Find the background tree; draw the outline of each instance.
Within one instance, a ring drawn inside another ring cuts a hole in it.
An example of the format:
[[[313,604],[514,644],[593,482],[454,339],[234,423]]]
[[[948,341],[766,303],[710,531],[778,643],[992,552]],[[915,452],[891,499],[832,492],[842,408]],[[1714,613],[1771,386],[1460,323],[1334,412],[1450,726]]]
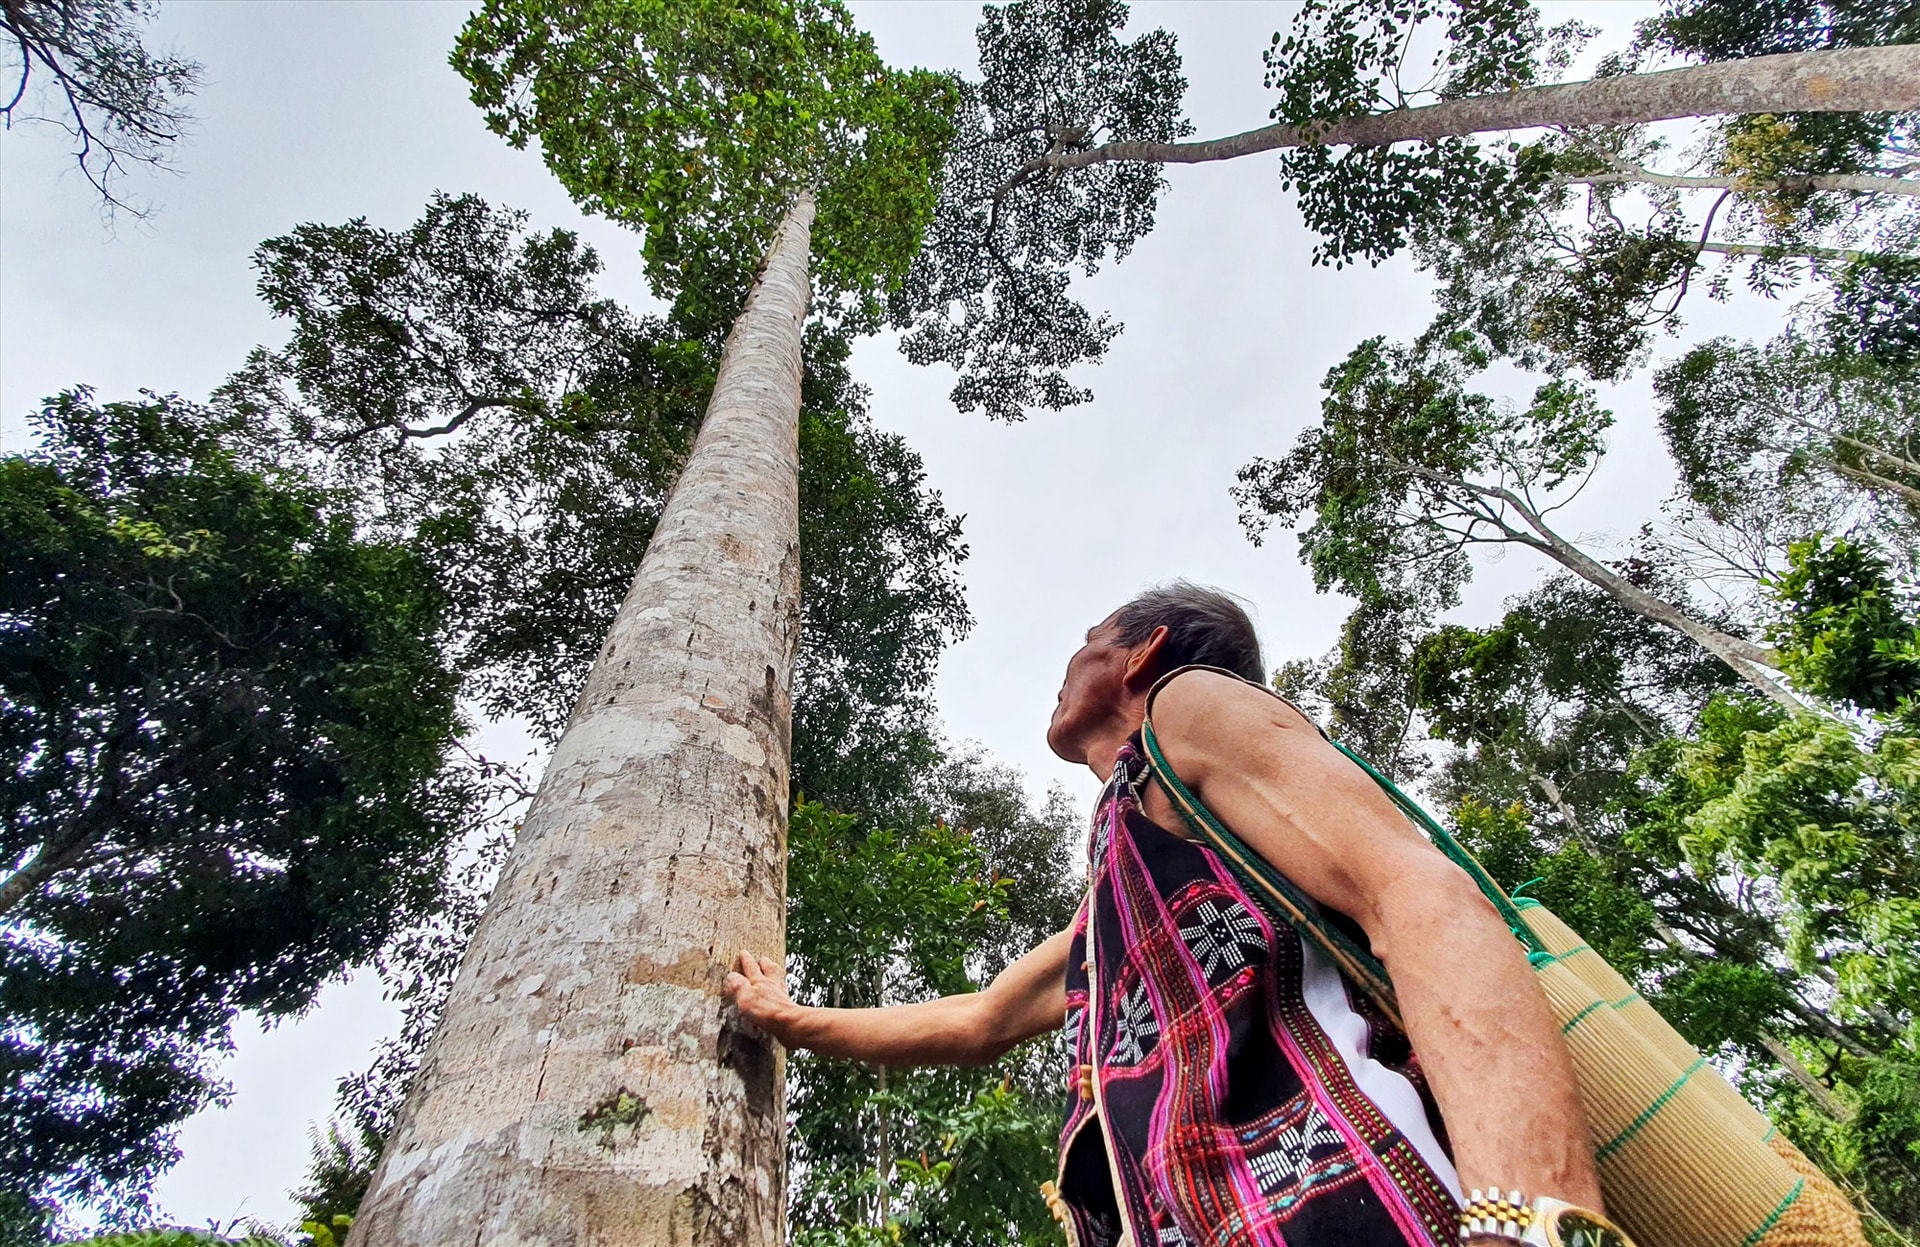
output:
[[[1913,1018],[1904,880],[1914,848],[1903,818],[1907,609],[1889,567],[1911,567],[1904,309],[1913,186],[1905,168],[1916,101],[1898,93],[1832,112],[1791,107],[1694,126],[1691,148],[1631,115],[1542,117],[1543,138],[1292,152],[1285,164],[1328,261],[1379,260],[1405,247],[1438,279],[1439,317],[1412,345],[1366,342],[1329,375],[1322,421],[1283,459],[1250,463],[1238,491],[1247,523],[1301,519],[1302,554],[1320,582],[1360,596],[1353,625],[1398,642],[1281,673],[1324,702],[1372,674],[1373,714],[1344,730],[1405,717],[1435,737],[1427,789],[1498,878],[1537,894],[1578,928],[1859,1199],[1878,1242],[1911,1241],[1913,1160]],[[1304,119],[1344,97],[1358,124],[1400,124],[1399,107],[1451,109],[1504,82],[1517,102],[1566,69],[1588,30],[1544,27],[1530,6],[1310,4],[1268,62],[1286,117]],[[1655,414],[1680,481],[1674,495],[1622,549],[1561,536],[1550,518],[1600,465],[1610,421],[1569,373],[1620,381],[1638,368],[1692,286],[1729,298],[1740,276],[1758,294],[1806,288],[1785,333],[1763,346],[1716,339],[1663,367],[1654,378]],[[1602,59],[1596,80],[1536,98],[1710,79],[1662,70],[1663,57],[1701,60],[1726,83],[1758,84],[1785,61],[1751,59],[1910,42],[1903,8],[1787,5],[1752,12],[1680,2],[1641,27],[1634,45]],[[1563,567],[1482,629],[1443,623],[1480,543],[1530,548]],[[1531,402],[1495,402],[1468,381],[1500,360],[1541,373]],[[1389,553],[1383,575],[1361,553],[1369,541]]]
[[[1913,522],[1920,499],[1910,453],[1915,429],[1912,364],[1888,362],[1817,337],[1818,327],[1793,326],[1765,345],[1713,338],[1659,369],[1652,380],[1663,437],[1682,481],[1675,509],[1694,547],[1725,565],[1711,572],[1754,580],[1777,570],[1786,547],[1811,532],[1856,530],[1869,534],[1905,566],[1911,566]]]
[[[1696,283],[1722,299],[1736,279],[1769,294],[1810,279],[1829,288],[1904,286],[1902,256],[1914,250],[1913,147],[1919,101],[1912,87],[1919,29],[1910,6],[1797,1],[1753,10],[1691,0],[1673,0],[1624,48],[1603,54],[1591,83],[1539,90],[1557,102],[1524,123],[1545,129],[1503,143],[1427,135],[1428,143],[1351,148],[1337,155],[1325,145],[1293,148],[1281,159],[1325,260],[1378,262],[1406,247],[1439,281],[1442,316],[1483,333],[1495,352],[1535,368],[1577,368],[1597,379],[1619,378],[1643,362],[1652,332],[1678,327],[1680,304]],[[1533,88],[1564,73],[1595,31],[1574,21],[1547,28],[1531,3],[1466,4],[1432,0],[1392,9],[1360,0],[1317,0],[1298,11],[1290,36],[1268,54],[1269,82],[1282,93],[1274,116],[1305,128],[1326,117],[1387,118],[1406,110],[1459,108],[1492,91]],[[1780,93],[1779,74],[1811,55],[1833,68],[1823,83],[1841,88],[1831,108]],[[1891,74],[1863,91],[1846,68],[1853,56],[1882,57]],[[1680,140],[1650,122],[1689,115],[1731,114]],[[1670,92],[1668,106],[1639,114],[1627,99],[1636,86]],[[1579,105],[1582,94],[1624,105],[1590,112]],[[1709,103],[1713,81],[1738,92]]]
[[[1273,675],[1274,688],[1299,705],[1339,739],[1363,753],[1389,778],[1404,784],[1418,779],[1429,767],[1418,717],[1408,696],[1416,645],[1423,635],[1415,602],[1389,591],[1365,600],[1348,615],[1335,648],[1320,658],[1285,660]]]
[[[10,128],[16,119],[50,125],[66,133],[75,145],[74,160],[109,214],[122,209],[143,217],[147,210],[123,198],[118,186],[130,166],[165,167],[174,145],[193,122],[184,102],[201,84],[203,69],[197,62],[169,54],[155,54],[143,44],[141,29],[159,8],[152,0],[7,0],[0,11],[0,78],[12,80],[0,110],[0,123]]]
[[[959,409],[1011,422],[1033,407],[1056,409],[1087,401],[1092,393],[1067,381],[1069,368],[1101,358],[1121,326],[1091,312],[1068,293],[1074,269],[1090,277],[1107,260],[1120,261],[1151,228],[1164,177],[1152,164],[1110,164],[1065,179],[1028,168],[1036,151],[1068,152],[1109,141],[1169,142],[1192,131],[1179,110],[1186,87],[1174,36],[1158,28],[1123,42],[1129,8],[1118,0],[1017,0],[986,8],[976,34],[980,78],[957,86],[956,136],[941,178],[939,203],[903,283],[889,295],[887,313],[911,362],[948,364],[959,376],[950,398]]]
[[[169,397],[100,405],[79,390],[49,401],[35,422],[39,449],[0,461],[0,733],[5,925],[0,937],[0,1152],[7,1198],[22,1206],[82,1199],[111,1209],[137,1206],[147,1182],[172,1159],[177,1123],[221,1094],[212,1063],[240,1009],[280,1018],[305,1010],[321,986],[439,908],[448,854],[484,810],[484,776],[458,762],[457,676],[446,656],[447,605],[426,564],[402,546],[365,535],[339,500],[290,471],[251,465],[232,426],[207,410]]]
[[[1441,279],[1449,325],[1475,327],[1498,353],[1613,376],[1641,355],[1648,325],[1668,322],[1703,252],[1737,259],[1761,287],[1776,288],[1798,259],[1814,258],[1885,325],[1911,304],[1912,111],[1920,106],[1920,50],[1896,46],[1912,39],[1904,7],[1859,13],[1822,38],[1824,5],[1788,5],[1777,21],[1800,36],[1710,40],[1719,5],[1677,5],[1587,82],[1555,82],[1592,32],[1574,22],[1549,29],[1526,0],[1467,5],[1435,0],[1386,7],[1367,0],[1315,0],[1296,9],[1293,30],[1267,53],[1268,82],[1281,93],[1271,125],[1216,139],[1181,142],[1179,66],[1171,37],[1157,32],[1120,44],[1121,5],[1015,0],[981,25],[982,83],[963,94],[961,132],[919,266],[892,310],[911,358],[959,368],[956,404],[1001,418],[1085,399],[1063,370],[1102,355],[1119,327],[1070,297],[1071,264],[1122,258],[1151,225],[1161,166],[1281,153],[1283,184],[1296,191],[1322,263],[1377,262],[1408,246]],[[1752,114],[1764,108],[1766,119],[1730,122],[1707,164],[1723,169],[1714,188],[1636,168],[1615,149],[1651,160],[1647,126],[1668,119]],[[1723,235],[1687,240],[1686,207],[1704,190],[1741,199],[1733,211],[1703,210]],[[1800,156],[1795,126],[1850,136]],[[1613,213],[1613,200],[1646,192],[1649,223]],[[1806,198],[1805,227],[1756,222]],[[1544,129],[1550,136],[1528,145],[1472,137]],[[1597,196],[1591,228],[1577,221],[1575,194]],[[1743,62],[1658,68],[1660,56]],[[1413,69],[1428,47],[1438,47],[1427,75]]]
[[[1632,569],[1609,566],[1553,529],[1550,517],[1577,494],[1602,459],[1612,415],[1598,406],[1591,390],[1567,378],[1540,384],[1526,409],[1468,390],[1464,380],[1490,363],[1490,352],[1474,334],[1429,332],[1409,348],[1370,338],[1327,375],[1322,424],[1304,431],[1283,460],[1257,459],[1241,470],[1235,492],[1248,533],[1257,540],[1272,520],[1291,525],[1310,511],[1315,521],[1299,533],[1301,557],[1313,570],[1317,587],[1349,591],[1363,602],[1399,601],[1434,612],[1452,607],[1472,570],[1468,555],[1475,546],[1520,546],[1553,560],[1649,619],[1683,633],[1729,666],[1762,695],[1796,705],[1770,674],[1776,660],[1767,648],[1719,625],[1682,596],[1677,602],[1654,593]]]
[[[1860,1199],[1878,1241],[1905,1242],[1915,1228],[1910,1177],[1919,1124],[1910,1109],[1914,1072],[1913,932],[1907,911],[1915,843],[1904,813],[1910,783],[1899,761],[1912,746],[1899,711],[1913,685],[1911,612],[1878,563],[1855,547],[1822,545],[1797,552],[1774,639],[1802,697],[1879,707],[1876,734],[1863,738],[1836,720],[1790,715],[1742,690],[1722,664],[1575,578],[1561,574],[1512,601],[1504,618],[1487,629],[1407,621],[1419,640],[1396,704],[1441,742],[1426,790],[1493,874],[1560,911],[1702,1050],[1718,1056],[1746,1090]]]
[[[949,764],[928,794],[954,818],[909,834],[868,827],[805,804],[796,810],[790,845],[792,985],[799,998],[819,1005],[870,1006],[976,989],[1017,956],[1071,921],[1079,895],[1063,866],[1081,821],[1060,793],[1042,810],[1032,809],[1017,774],[972,755]],[[810,1243],[865,1241],[988,1244],[1051,1242],[1058,1233],[1037,1188],[1052,1175],[1065,1056],[1050,1041],[1037,1041],[981,1069],[881,1069],[799,1053],[794,1058],[795,1240]]]

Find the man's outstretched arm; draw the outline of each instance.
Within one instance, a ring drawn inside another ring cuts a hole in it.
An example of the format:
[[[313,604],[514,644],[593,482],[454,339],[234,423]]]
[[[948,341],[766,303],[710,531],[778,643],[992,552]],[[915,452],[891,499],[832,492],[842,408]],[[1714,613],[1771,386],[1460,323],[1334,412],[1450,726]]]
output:
[[[842,1009],[803,1006],[790,1001],[778,963],[743,951],[737,970],[727,975],[724,986],[744,1017],[788,1047],[809,1049],[821,1054],[892,1066],[941,1064],[976,1065],[989,1063],[1022,1041],[1062,1026],[1065,1007],[1065,972],[1071,933],[1063,930],[1008,967],[983,991],[886,1008]]]
[[[1297,711],[1273,697],[1224,676],[1195,671],[1168,685],[1153,708],[1156,731],[1173,769],[1223,822],[1315,899],[1357,921],[1392,977],[1404,1022],[1448,1127],[1459,1177],[1468,1189],[1497,1186],[1601,1209],[1599,1186],[1570,1056],[1518,942],[1470,878],[1413,828],[1367,775],[1327,743]],[[1148,812],[1177,826],[1171,804],[1155,788]]]

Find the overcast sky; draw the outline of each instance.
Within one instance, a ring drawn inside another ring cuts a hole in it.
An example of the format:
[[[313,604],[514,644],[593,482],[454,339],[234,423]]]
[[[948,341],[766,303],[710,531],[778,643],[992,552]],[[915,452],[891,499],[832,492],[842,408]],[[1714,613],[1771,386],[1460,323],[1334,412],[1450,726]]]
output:
[[[1042,737],[1064,662],[1086,628],[1140,587],[1178,575],[1226,587],[1252,602],[1270,663],[1327,650],[1349,603],[1315,594],[1284,532],[1257,549],[1241,535],[1227,491],[1236,469],[1255,455],[1280,453],[1317,413],[1320,378],[1365,336],[1412,336],[1431,316],[1426,283],[1405,263],[1337,272],[1308,266],[1310,242],[1269,158],[1173,170],[1156,229],[1128,260],[1081,285],[1088,304],[1112,311],[1127,327],[1103,366],[1085,371],[1095,402],[1008,428],[952,410],[948,372],[909,367],[885,337],[860,344],[854,360],[880,426],[900,432],[926,458],[931,482],[966,520],[966,579],[977,628],[943,661],[938,692],[949,731],[1020,765],[1038,789],[1058,781],[1084,803],[1097,784],[1048,755]],[[158,207],[150,221],[103,224],[58,135],[24,127],[0,137],[0,444],[17,451],[36,399],[80,383],[113,400],[147,389],[203,398],[255,345],[285,336],[253,293],[252,248],[299,223],[363,217],[387,229],[411,224],[433,191],[467,192],[529,211],[535,228],[574,228],[596,246],[607,266],[601,289],[637,308],[649,305],[634,236],[579,213],[538,161],[487,133],[446,60],[466,3],[169,3],[157,39],[208,67],[196,134],[178,150],[178,172],[129,183]],[[395,1017],[370,974],[328,990],[311,1014],[266,1034],[245,1023],[225,1072],[235,1086],[231,1105],[196,1116],[181,1136],[184,1158],[158,1188],[167,1215],[187,1225],[250,1216],[282,1224],[304,1169],[307,1124],[327,1117],[337,1077],[359,1069]],[[1289,18],[1286,4],[1137,3],[1133,27],[1167,26],[1178,35],[1190,84],[1187,109],[1203,138],[1265,123],[1260,52]],[[1601,543],[1630,536],[1670,488],[1671,476],[1650,421],[1645,376],[1607,394],[1620,422],[1602,474],[1564,519],[1564,531]],[[977,4],[856,0],[853,7],[890,62],[972,71]],[[1460,618],[1483,622],[1540,574],[1530,558],[1484,564]],[[1774,310],[1694,301],[1687,338],[1764,330]],[[1547,4],[1554,21],[1574,14],[1606,28],[1599,45],[1617,43],[1646,4]]]

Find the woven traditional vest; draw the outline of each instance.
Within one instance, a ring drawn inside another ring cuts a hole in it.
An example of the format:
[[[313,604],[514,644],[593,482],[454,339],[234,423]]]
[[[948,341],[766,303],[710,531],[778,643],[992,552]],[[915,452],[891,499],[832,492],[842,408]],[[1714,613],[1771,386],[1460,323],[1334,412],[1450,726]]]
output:
[[[1308,1247],[1453,1244],[1459,1189],[1437,1114],[1404,1035],[1343,979],[1330,960],[1290,929],[1274,930],[1212,850],[1164,830],[1139,812],[1137,787],[1146,773],[1138,737],[1120,749],[1112,779],[1096,807],[1090,846],[1089,895],[1076,921],[1069,964],[1065,1040],[1074,1062],[1054,1206],[1076,1247],[1221,1247],[1266,1244]]]

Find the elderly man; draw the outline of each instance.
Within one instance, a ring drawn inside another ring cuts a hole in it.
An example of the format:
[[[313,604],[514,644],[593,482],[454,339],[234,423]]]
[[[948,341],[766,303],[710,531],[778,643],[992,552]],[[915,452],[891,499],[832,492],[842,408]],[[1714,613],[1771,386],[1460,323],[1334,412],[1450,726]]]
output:
[[[789,1000],[774,962],[744,954],[726,985],[744,1016],[789,1046],[886,1065],[983,1063],[1064,1022],[1077,1057],[1054,1198],[1074,1243],[1154,1247],[1176,1244],[1368,1245],[1548,1239],[1541,1224],[1495,1226],[1462,1213],[1463,1185],[1600,1209],[1601,1199],[1570,1057],[1519,945],[1471,880],[1417,833],[1364,773],[1335,750],[1299,711],[1266,689],[1257,639],[1247,615],[1226,595],[1182,582],[1143,593],[1092,629],[1069,662],[1047,737],[1052,751],[1106,781],[1091,835],[1088,897],[1072,927],[1048,939],[978,993],[883,1009],[808,1008]],[[1156,735],[1172,771],[1230,829],[1368,945],[1393,976],[1404,1035],[1309,941],[1267,918],[1212,850],[1195,842],[1144,763],[1140,731],[1151,693]],[[1592,1243],[1625,1241],[1604,1230]]]

